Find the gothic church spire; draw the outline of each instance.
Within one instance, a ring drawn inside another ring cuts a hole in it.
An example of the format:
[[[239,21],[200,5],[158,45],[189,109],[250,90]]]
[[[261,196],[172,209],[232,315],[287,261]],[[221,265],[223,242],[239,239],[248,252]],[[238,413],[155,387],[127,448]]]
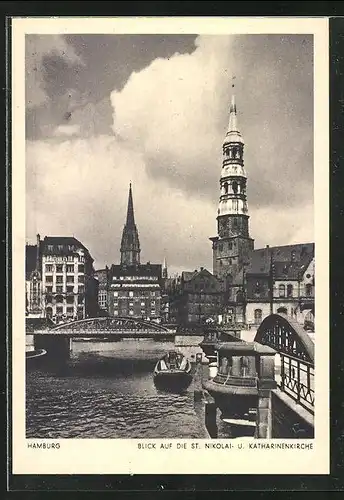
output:
[[[135,222],[134,213],[132,190],[131,184],[130,182],[129,190],[126,223],[123,230],[120,250],[121,254],[121,265],[135,265],[140,264],[140,246],[138,232]]]

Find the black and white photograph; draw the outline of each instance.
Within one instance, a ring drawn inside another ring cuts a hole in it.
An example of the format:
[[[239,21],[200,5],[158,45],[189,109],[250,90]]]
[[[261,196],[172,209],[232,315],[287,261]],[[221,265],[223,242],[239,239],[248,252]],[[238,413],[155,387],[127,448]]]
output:
[[[182,461],[182,449],[216,452],[233,457],[243,449],[295,452],[289,458],[303,452],[306,466],[310,459],[316,435],[327,437],[318,425],[327,405],[319,409],[318,371],[315,366],[319,336],[319,320],[326,324],[326,310],[318,311],[318,289],[325,252],[318,249],[319,200],[316,185],[328,171],[319,172],[319,110],[315,107],[319,69],[317,36],[326,25],[303,30],[301,25],[278,30],[266,18],[267,28],[261,32],[231,30],[236,21],[232,18],[228,31],[208,33],[194,23],[191,30],[139,30],[144,21],[136,20],[138,30],[111,29],[111,19],[106,20],[108,30],[88,32],[81,19],[75,32],[71,23],[63,30],[36,30],[26,31],[20,48],[25,60],[21,96],[25,95],[24,131],[25,151],[22,182],[23,233],[16,243],[25,262],[21,295],[25,302],[20,324],[25,323],[17,360],[22,360],[21,379],[24,395],[20,419],[26,451],[32,454],[42,446],[57,455],[65,442],[93,443],[130,441],[136,453],[167,453],[176,446]],[[322,364],[325,371],[328,335],[321,327]],[[325,217],[328,203],[325,180],[321,189]],[[322,161],[326,156],[326,138],[323,142]]]

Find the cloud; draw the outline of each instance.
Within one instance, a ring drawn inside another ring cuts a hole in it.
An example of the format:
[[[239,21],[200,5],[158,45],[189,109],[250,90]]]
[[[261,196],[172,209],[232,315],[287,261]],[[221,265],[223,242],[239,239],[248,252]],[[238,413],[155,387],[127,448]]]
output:
[[[48,96],[45,89],[44,72],[43,64],[45,56],[54,56],[59,58],[69,65],[84,65],[83,61],[75,51],[73,47],[66,42],[62,35],[26,35],[25,52],[26,50],[26,99],[27,107],[30,108],[44,104],[48,101]]]
[[[277,64],[278,54],[266,47],[259,49],[260,41],[256,40],[255,50],[264,55],[260,60],[256,53],[243,50],[241,61],[233,37],[203,36],[197,38],[197,48],[193,54],[177,54],[167,59],[158,58],[141,71],[133,73],[121,91],[112,91],[111,98],[113,121],[111,134],[108,98],[95,105],[90,103],[77,107],[83,96],[71,93],[75,108],[68,119],[52,126],[47,117],[45,139],[27,141],[27,236],[33,240],[36,233],[55,235],[75,235],[89,248],[97,267],[118,262],[121,233],[125,219],[129,181],[133,182],[134,204],[142,251],[142,261],[161,262],[166,254],[170,270],[194,269],[202,266],[212,269],[212,252],[209,237],[216,235],[216,220],[222,144],[228,120],[228,106],[231,75],[239,69],[249,74],[248,64],[255,68],[255,58],[261,61],[250,79],[241,81],[238,92],[239,123],[246,141],[245,150],[246,169],[249,177],[248,192],[251,234],[257,247],[313,240],[312,169],[312,129],[309,110],[293,85],[284,83],[286,61]],[[290,54],[288,62],[295,65],[295,54]],[[303,93],[309,92],[309,87],[303,83]]]
[[[54,130],[53,135],[57,136],[69,136],[78,135],[80,130],[80,126],[76,124],[74,125],[60,125]]]

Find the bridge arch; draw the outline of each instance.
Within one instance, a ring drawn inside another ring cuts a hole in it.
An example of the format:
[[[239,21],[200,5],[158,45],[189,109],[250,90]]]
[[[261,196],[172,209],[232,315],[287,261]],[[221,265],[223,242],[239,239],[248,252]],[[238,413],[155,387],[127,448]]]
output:
[[[258,329],[255,337],[255,341],[273,348],[280,354],[297,358],[314,364],[314,344],[308,335],[296,321],[284,314],[271,314],[263,320]]]
[[[57,325],[50,330],[52,333],[60,331],[65,333],[94,332],[106,333],[124,330],[126,331],[139,332],[144,332],[169,333],[172,331],[163,325],[150,321],[142,320],[138,318],[124,317],[94,317],[70,322]]]

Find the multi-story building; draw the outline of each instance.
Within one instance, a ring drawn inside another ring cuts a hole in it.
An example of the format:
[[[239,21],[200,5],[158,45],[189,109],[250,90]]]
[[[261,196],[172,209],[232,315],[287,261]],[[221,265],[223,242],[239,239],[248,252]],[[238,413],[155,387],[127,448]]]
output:
[[[201,324],[210,321],[217,322],[223,308],[224,282],[218,279],[207,270],[202,267],[199,271],[189,272],[183,272],[179,279],[170,284],[170,316],[171,322],[186,326],[194,324]]]
[[[37,245],[26,245],[26,267],[25,271],[26,277],[25,283],[26,293],[26,316],[29,318],[40,318],[44,317],[44,309],[42,299],[42,271],[41,266],[40,243],[40,236],[38,233],[37,238]]]
[[[99,315],[104,316],[108,315],[109,311],[108,296],[109,274],[110,276],[109,269],[106,265],[105,269],[96,270],[94,275],[96,280],[98,281],[98,297]]]
[[[310,323],[314,323],[314,244],[310,243],[305,244],[281,246],[272,248],[254,249],[254,241],[249,234],[249,217],[246,194],[247,177],[244,165],[244,141],[238,128],[236,103],[233,95],[230,107],[229,127],[222,148],[223,157],[220,182],[220,195],[217,219],[217,236],[211,238],[213,254],[213,273],[224,285],[223,317],[225,323],[251,324],[258,325],[270,312],[284,312],[306,326]]]
[[[52,237],[48,236],[40,243],[42,260],[42,273],[43,305],[46,317],[53,319],[56,323],[91,317],[97,315],[97,283],[94,278],[93,259],[85,246],[74,237]]]
[[[315,282],[314,269],[314,244],[298,244],[259,249],[253,252],[251,263],[246,272],[246,320],[249,325],[259,325],[263,318],[272,313],[283,313],[288,315],[310,328],[314,322],[314,286]]]
[[[135,222],[132,191],[131,183],[129,189],[127,215],[126,222],[123,230],[120,250],[121,258],[119,265],[112,265],[108,273],[107,297],[108,311],[111,316],[126,316],[152,320],[160,322],[161,319],[162,264],[152,264],[148,261],[145,265],[140,263],[140,245],[138,231]]]

